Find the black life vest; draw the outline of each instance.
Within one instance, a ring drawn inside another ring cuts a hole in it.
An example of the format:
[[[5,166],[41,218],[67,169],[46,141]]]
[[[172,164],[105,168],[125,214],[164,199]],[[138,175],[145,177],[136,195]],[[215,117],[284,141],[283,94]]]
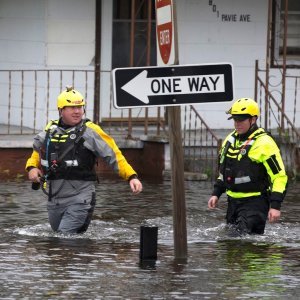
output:
[[[237,134],[233,133],[226,143],[221,157],[220,172],[223,177],[223,180],[227,189],[236,192],[266,192],[269,186],[268,177],[266,170],[262,163],[258,163],[251,160],[248,155],[251,148],[255,140],[262,134],[267,134],[262,128],[251,134],[251,137],[243,143],[238,146],[236,142]]]
[[[89,120],[84,120],[81,124],[68,130],[61,130],[58,124],[58,121],[52,121],[52,124],[48,127],[43,145],[41,149],[41,164],[44,172],[50,180],[62,179],[75,180],[83,180],[92,181],[96,180],[95,164],[96,158],[93,153],[84,146],[84,139],[83,134],[86,128],[86,122]]]

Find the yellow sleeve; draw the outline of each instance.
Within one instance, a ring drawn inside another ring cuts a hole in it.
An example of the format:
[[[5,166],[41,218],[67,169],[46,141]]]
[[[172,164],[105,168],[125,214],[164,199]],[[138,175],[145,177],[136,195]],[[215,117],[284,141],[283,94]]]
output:
[[[99,133],[100,135],[106,142],[111,148],[115,154],[118,167],[118,173],[120,177],[126,180],[128,180],[130,176],[131,176],[137,173],[134,170],[123,155],[121,151],[115,142],[115,140],[110,136],[106,133],[99,127]]]
[[[286,189],[288,178],[280,152],[280,151],[275,141],[270,136],[266,135],[258,139],[255,143],[255,148],[250,150],[252,154],[252,157],[255,157],[255,159],[263,164],[266,170],[270,180],[271,184],[271,191],[273,192],[284,193]]]
[[[38,151],[35,150],[34,149],[30,158],[28,158],[25,168],[26,171],[29,167],[34,167],[39,168],[40,163],[40,159]]]
[[[127,161],[123,155],[119,148],[118,148],[114,150],[116,154],[118,166],[119,166],[119,176],[124,179],[127,180],[133,175],[136,175],[136,173],[132,167]]]
[[[33,151],[30,158],[29,157],[26,163],[25,170],[26,170],[30,167],[35,167],[39,168],[40,166],[40,156],[38,150],[43,142],[46,134],[46,131],[54,124],[55,126],[58,122],[58,120],[51,120],[46,126],[43,132],[41,132],[34,137],[33,146]]]
[[[113,138],[103,131],[101,127],[91,122],[86,122],[86,126],[90,128],[99,135],[100,139],[94,143],[92,151],[98,156],[103,157],[108,164],[115,170],[121,178],[127,180],[133,175],[137,174],[130,164],[129,164],[119,148],[115,142]]]
[[[288,178],[286,174],[284,165],[281,157],[279,153],[275,154],[271,156],[265,161],[263,163],[266,169],[271,181],[272,185],[271,190],[272,188],[272,192],[284,193],[286,189]]]

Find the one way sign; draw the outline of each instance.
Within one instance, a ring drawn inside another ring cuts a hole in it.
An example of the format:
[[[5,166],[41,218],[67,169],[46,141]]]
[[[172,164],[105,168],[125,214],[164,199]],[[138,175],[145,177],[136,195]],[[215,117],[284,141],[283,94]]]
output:
[[[165,67],[154,67],[120,68],[113,70],[113,83],[114,105],[117,108],[130,108],[139,107],[162,106],[183,105],[207,102],[216,102],[231,101],[233,97],[232,65],[227,63],[222,64],[188,65],[180,65]]]

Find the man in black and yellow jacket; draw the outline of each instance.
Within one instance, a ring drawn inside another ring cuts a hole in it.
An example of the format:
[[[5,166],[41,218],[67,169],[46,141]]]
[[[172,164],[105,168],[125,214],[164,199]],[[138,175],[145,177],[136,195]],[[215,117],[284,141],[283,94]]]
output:
[[[128,181],[132,192],[136,194],[142,191],[142,185],[133,169],[122,154],[112,137],[108,135],[97,125],[87,119],[83,118],[85,111],[85,101],[82,95],[70,86],[57,97],[57,106],[60,118],[49,122],[44,131],[35,136],[33,144],[33,151],[31,157],[27,160],[26,167],[29,179],[34,183],[40,183],[47,182],[49,189],[43,189],[48,195],[48,202],[47,206],[50,225],[53,230],[64,233],[80,233],[86,231],[90,223],[95,204],[95,182],[97,178],[95,170],[96,157],[102,157],[120,177]]]
[[[257,104],[253,99],[247,98],[242,98],[235,101],[228,113],[234,121],[235,130],[227,136],[223,143],[220,153],[220,174],[214,186],[214,190],[208,202],[208,208],[212,209],[216,208],[219,199],[222,193],[226,192],[228,199],[228,205],[226,219],[228,224],[232,224],[238,234],[263,234],[267,219],[271,222],[275,222],[279,220],[281,214],[280,210],[286,191],[287,183],[288,179],[285,170],[279,148],[274,140],[263,128],[259,128],[256,123],[259,112],[259,108]]]

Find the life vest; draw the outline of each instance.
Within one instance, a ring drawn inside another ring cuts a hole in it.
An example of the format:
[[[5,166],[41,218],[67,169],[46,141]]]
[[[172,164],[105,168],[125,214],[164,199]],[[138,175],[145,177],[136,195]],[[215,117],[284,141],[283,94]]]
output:
[[[249,157],[249,151],[257,138],[262,135],[268,134],[261,128],[250,135],[247,140],[242,143],[236,143],[237,137],[237,133],[235,132],[229,137],[222,151],[220,162],[220,173],[227,189],[234,192],[266,192],[269,186],[268,177],[266,170],[262,163],[253,161]]]
[[[85,123],[89,120],[84,120],[83,122],[75,127],[65,130],[59,127],[58,121],[52,121],[46,128],[46,134],[44,142],[40,150],[41,160],[41,165],[45,175],[46,173],[48,179],[53,180],[59,179],[78,180],[83,180],[92,181],[96,180],[95,163],[96,159],[93,153],[84,146],[84,139],[83,135],[86,128]]]

